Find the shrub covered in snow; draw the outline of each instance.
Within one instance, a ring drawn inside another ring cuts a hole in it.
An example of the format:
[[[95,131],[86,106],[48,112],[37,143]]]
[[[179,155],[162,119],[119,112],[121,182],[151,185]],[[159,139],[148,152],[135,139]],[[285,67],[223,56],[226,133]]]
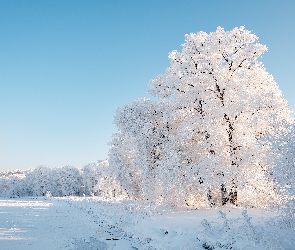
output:
[[[220,217],[224,222],[221,224],[214,222],[208,222],[205,218],[201,223],[204,230],[198,234],[197,239],[199,241],[199,245],[200,249],[206,249],[211,250],[216,249],[231,249],[235,250],[250,249],[261,249],[276,250],[283,249],[284,241],[286,241],[288,236],[279,235],[278,230],[279,228],[274,221],[268,221],[263,225],[256,226],[252,224],[251,220],[252,218],[248,215],[247,210],[243,210],[242,217],[231,219],[227,219],[226,213],[219,211]]]

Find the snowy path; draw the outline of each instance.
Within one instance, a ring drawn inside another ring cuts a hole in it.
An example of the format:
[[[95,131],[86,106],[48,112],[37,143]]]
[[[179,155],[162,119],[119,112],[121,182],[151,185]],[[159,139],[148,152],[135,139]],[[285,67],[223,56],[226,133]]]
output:
[[[91,217],[72,206],[65,201],[57,200],[19,200],[0,200],[0,250],[17,250],[26,249],[30,250],[75,249],[87,249],[86,245],[91,245],[90,242],[83,243],[81,239],[91,239],[90,237],[95,235],[95,231],[98,226],[91,218]],[[96,240],[95,245],[100,249],[106,249],[106,244]]]

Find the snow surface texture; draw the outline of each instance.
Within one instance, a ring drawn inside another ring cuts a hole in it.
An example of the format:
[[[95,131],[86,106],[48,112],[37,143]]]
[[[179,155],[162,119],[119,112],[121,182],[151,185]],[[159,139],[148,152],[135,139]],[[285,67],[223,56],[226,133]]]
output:
[[[225,207],[220,210],[215,209],[193,210],[184,210],[161,207],[145,207],[139,204],[127,202],[107,202],[94,198],[69,197],[65,198],[13,199],[0,200],[0,250],[27,249],[31,250],[62,249],[75,250],[116,249],[124,250],[135,249],[261,249],[295,249],[295,235],[294,224],[287,224],[277,211],[272,211],[257,209],[247,209]]]

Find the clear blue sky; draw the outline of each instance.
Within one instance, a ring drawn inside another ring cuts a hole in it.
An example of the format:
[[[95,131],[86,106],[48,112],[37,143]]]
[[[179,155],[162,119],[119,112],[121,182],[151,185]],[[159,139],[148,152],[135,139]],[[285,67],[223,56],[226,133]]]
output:
[[[116,130],[113,124],[113,116],[117,107],[141,97],[149,97],[146,93],[148,81],[163,73],[169,65],[167,54],[174,49],[180,50],[186,33],[202,31],[210,32],[216,30],[217,25],[229,30],[236,26],[244,25],[260,37],[260,42],[268,46],[269,51],[262,59],[268,72],[274,76],[291,108],[295,110],[295,61],[295,0],[262,0],[234,1],[207,0],[209,1],[189,0],[175,1],[169,0],[81,1],[69,0],[31,1],[0,0],[0,170],[19,169],[26,169],[40,165],[55,167],[66,165],[81,167],[87,164],[107,157],[111,136]]]

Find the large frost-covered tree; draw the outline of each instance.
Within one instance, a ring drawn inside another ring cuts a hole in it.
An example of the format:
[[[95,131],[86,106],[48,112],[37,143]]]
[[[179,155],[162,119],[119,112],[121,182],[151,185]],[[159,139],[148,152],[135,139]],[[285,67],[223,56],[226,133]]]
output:
[[[119,109],[115,117],[115,123],[120,130],[114,137],[110,154],[110,164],[117,167],[117,177],[131,198],[167,202],[176,205],[200,206],[204,201],[212,205],[223,205],[227,203],[261,206],[277,199],[277,192],[272,174],[274,170],[271,158],[278,158],[278,153],[273,153],[274,145],[280,143],[268,141],[278,131],[289,131],[288,127],[293,121],[290,116],[290,110],[287,103],[273,78],[258,59],[268,48],[258,42],[258,37],[242,27],[227,31],[219,27],[215,32],[209,33],[201,32],[187,35],[181,52],[173,51],[169,56],[171,63],[166,73],[151,81],[149,93],[161,99],[161,101],[138,100]]]
[[[171,63],[166,74],[158,77],[150,82],[151,94],[169,102],[175,110],[182,110],[182,115],[185,116],[179,127],[179,132],[185,140],[195,141],[192,146],[197,157],[193,156],[195,160],[192,165],[197,175],[201,175],[203,181],[209,188],[209,192],[215,187],[220,187],[223,205],[229,200],[236,204],[237,190],[251,187],[257,194],[264,191],[264,195],[272,193],[271,183],[266,183],[268,166],[267,161],[268,154],[267,147],[260,142],[260,138],[273,131],[275,127],[281,126],[284,121],[291,122],[290,113],[287,103],[273,78],[265,69],[262,63],[257,59],[267,50],[266,46],[260,44],[256,35],[242,27],[227,31],[218,27],[216,31],[208,34],[204,32],[187,34],[182,52],[172,51],[169,56]]]

